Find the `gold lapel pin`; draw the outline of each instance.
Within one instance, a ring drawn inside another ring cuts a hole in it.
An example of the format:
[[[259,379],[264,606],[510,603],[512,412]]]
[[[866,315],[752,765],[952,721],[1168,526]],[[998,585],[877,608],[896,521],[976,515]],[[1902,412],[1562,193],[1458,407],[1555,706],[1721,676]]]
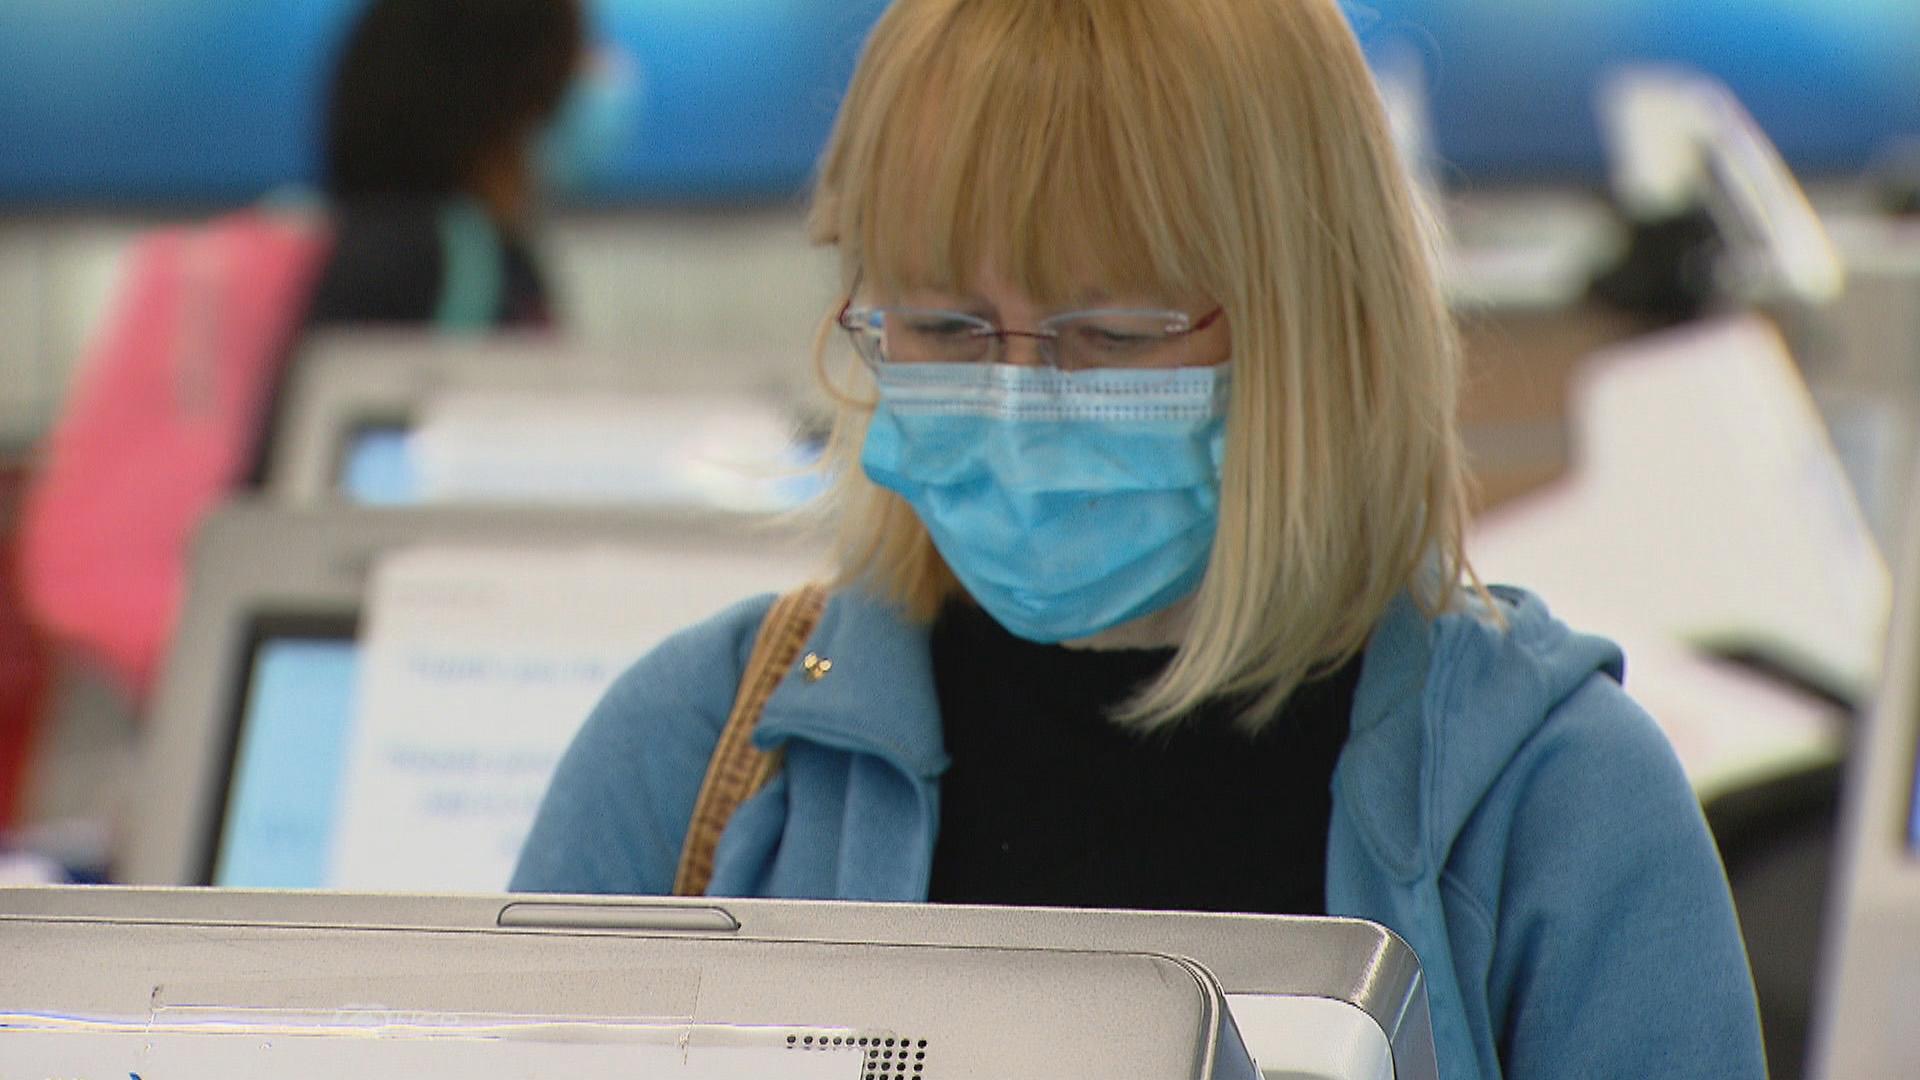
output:
[[[809,652],[802,661],[803,672],[805,680],[810,683],[816,683],[820,681],[831,671],[833,664],[831,660]]]

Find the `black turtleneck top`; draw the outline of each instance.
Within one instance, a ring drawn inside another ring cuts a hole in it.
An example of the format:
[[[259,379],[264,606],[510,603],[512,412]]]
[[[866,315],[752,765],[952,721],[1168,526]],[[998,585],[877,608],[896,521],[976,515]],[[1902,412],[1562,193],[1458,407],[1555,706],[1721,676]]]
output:
[[[1347,736],[1361,659],[1298,688],[1275,718],[1255,735],[1236,725],[1231,703],[1213,702],[1161,733],[1137,734],[1108,719],[1112,709],[1165,668],[1172,649],[1095,651],[1035,644],[1015,637],[970,602],[945,608],[931,632],[935,680],[951,766],[941,783],[941,816],[929,890],[935,902],[1296,914],[1325,914],[1325,866],[1333,770]]]

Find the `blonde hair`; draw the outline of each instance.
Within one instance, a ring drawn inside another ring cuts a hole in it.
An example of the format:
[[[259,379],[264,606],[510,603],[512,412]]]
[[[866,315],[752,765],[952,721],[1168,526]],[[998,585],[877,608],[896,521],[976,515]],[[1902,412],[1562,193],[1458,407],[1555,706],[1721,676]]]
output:
[[[1041,305],[1067,304],[1089,279],[1117,294],[1212,297],[1230,319],[1234,372],[1217,536],[1187,631],[1168,669],[1129,704],[1122,718],[1145,727],[1165,725],[1215,697],[1242,700],[1247,725],[1268,719],[1300,682],[1352,659],[1396,596],[1407,590],[1430,616],[1454,606],[1469,570],[1462,550],[1468,491],[1455,415],[1459,364],[1456,333],[1436,280],[1432,240],[1400,162],[1364,58],[1335,0],[895,0],[868,41],[823,160],[810,222],[814,241],[839,248],[845,287],[966,289],[984,261]],[[862,584],[927,620],[960,588],[907,503],[866,479],[858,461],[872,407],[871,396],[843,393],[829,454],[841,584]],[[820,326],[819,363],[833,331],[830,318]]]

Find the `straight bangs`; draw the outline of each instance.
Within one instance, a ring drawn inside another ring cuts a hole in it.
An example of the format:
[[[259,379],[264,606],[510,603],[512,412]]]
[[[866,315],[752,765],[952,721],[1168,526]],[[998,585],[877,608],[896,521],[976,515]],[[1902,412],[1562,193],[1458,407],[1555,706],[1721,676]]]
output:
[[[1434,238],[1397,157],[1369,70],[1335,0],[896,0],[870,37],[823,161],[809,228],[816,242],[838,246],[845,287],[880,299],[922,288],[967,294],[985,266],[1047,308],[1077,307],[1091,288],[1116,298],[1205,298],[1224,308],[1232,339],[1233,384],[1215,549],[1173,662],[1118,717],[1143,728],[1164,725],[1217,698],[1237,700],[1250,727],[1270,720],[1297,685],[1354,657],[1397,596],[1408,595],[1431,615],[1457,604],[1468,569],[1462,548],[1468,492],[1457,426],[1458,346],[1435,273]],[[874,402],[870,376],[846,349],[845,378],[827,373],[824,358],[836,336],[831,315],[822,322],[816,357],[841,406],[827,457],[841,585],[860,584],[926,621],[960,588],[909,505],[867,480],[859,460]]]
[[[848,100],[823,215],[828,216],[849,273],[878,296],[918,287],[967,294],[984,264],[1045,307],[1074,305],[1090,282],[1112,295],[1166,297],[1207,290],[1206,272],[1213,264],[1185,216],[1201,202],[1204,166],[1178,152],[1197,103],[1179,103],[1142,58],[1127,55],[1134,36],[1123,6],[1108,13],[1084,4],[927,2],[897,4],[887,18],[924,24],[919,34],[882,25],[869,49],[869,94]]]

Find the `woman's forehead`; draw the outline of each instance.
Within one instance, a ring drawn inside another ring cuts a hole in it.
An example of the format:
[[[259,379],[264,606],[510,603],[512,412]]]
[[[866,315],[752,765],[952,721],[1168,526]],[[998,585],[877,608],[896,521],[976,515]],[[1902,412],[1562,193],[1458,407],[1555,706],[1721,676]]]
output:
[[[1160,288],[1122,287],[1095,279],[1080,283],[1060,297],[1042,297],[1007,279],[983,274],[966,283],[904,282],[893,288],[870,290],[893,300],[919,305],[957,308],[1061,310],[1115,307],[1167,307],[1182,298],[1176,291]]]
[[[934,260],[916,252],[897,259],[880,258],[875,266],[859,268],[863,287],[869,292],[903,297],[932,296],[981,301],[998,305],[1023,302],[1042,307],[1092,307],[1123,302],[1162,301],[1199,293],[1192,283],[1167,281],[1144,271],[1143,260],[1100,259],[1084,245],[1057,249],[1041,244],[1038,249],[983,256],[968,260]],[[1131,261],[1130,273],[1116,272],[1115,267]]]

